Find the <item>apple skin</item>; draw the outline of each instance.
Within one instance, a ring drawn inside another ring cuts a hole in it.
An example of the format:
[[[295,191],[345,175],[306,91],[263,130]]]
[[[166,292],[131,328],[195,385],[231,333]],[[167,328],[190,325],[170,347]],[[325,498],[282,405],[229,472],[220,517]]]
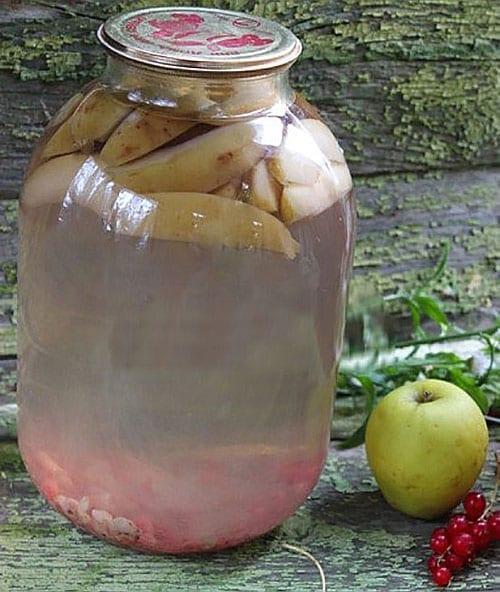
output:
[[[394,390],[384,398],[371,414],[366,429],[365,445],[369,464],[382,493],[389,504],[404,513],[417,518],[432,519],[441,516],[457,505],[474,484],[485,462],[488,445],[488,430],[482,413],[471,397],[456,385],[440,380],[428,379],[406,384]]]

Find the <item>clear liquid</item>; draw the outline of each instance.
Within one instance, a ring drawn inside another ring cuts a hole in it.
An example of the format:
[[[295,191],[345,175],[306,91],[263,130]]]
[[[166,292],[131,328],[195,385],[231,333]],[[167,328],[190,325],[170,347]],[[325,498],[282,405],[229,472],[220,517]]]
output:
[[[272,529],[301,505],[320,475],[327,449],[336,364],[341,350],[345,300],[353,234],[352,198],[339,201],[319,216],[298,222],[290,228],[305,253],[293,260],[272,252],[200,247],[196,244],[157,240],[142,241],[108,232],[99,217],[83,207],[54,205],[23,209],[21,215],[20,398],[20,445],[29,469],[38,487],[51,503],[80,526],[111,541],[154,552],[188,552],[232,546]]]

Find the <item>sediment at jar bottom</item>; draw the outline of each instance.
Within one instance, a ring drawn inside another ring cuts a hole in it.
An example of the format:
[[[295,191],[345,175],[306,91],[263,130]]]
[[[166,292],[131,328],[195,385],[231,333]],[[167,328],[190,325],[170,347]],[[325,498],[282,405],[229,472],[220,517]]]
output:
[[[21,444],[23,457],[37,487],[52,506],[77,526],[109,542],[147,552],[177,554],[217,550],[238,545],[270,531],[290,516],[305,499],[318,480],[325,458],[325,451],[292,446],[288,449],[258,444],[229,445],[201,450],[179,445],[178,451],[165,454],[160,465],[118,449],[110,448],[104,457],[101,450],[81,449],[77,458],[48,444],[42,452],[37,441],[27,426],[23,426]]]

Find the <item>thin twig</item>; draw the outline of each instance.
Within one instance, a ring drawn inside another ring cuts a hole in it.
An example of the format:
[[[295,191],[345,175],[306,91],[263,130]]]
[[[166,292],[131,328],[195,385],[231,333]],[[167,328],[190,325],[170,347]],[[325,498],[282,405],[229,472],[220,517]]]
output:
[[[455,340],[468,339],[466,338],[475,337],[480,338],[484,335],[492,335],[500,329],[499,324],[495,322],[495,324],[482,330],[476,331],[456,333],[454,334],[439,336],[422,339],[397,342],[393,344],[393,347],[398,348],[437,343]]]
[[[45,116],[47,124],[50,120],[51,120],[52,116],[44,100],[40,98],[40,102],[43,112]]]
[[[481,516],[480,516],[479,520],[483,520],[490,512],[490,511],[495,509],[496,501],[500,484],[500,452],[496,450],[495,454],[496,466],[495,480],[495,484],[494,489],[491,495],[490,500]]]
[[[282,546],[286,549],[299,554],[309,559],[316,567],[320,575],[322,586],[321,592],[327,592],[327,588],[326,579],[323,568],[318,560],[310,553],[306,550],[296,546],[286,543],[282,543]]]

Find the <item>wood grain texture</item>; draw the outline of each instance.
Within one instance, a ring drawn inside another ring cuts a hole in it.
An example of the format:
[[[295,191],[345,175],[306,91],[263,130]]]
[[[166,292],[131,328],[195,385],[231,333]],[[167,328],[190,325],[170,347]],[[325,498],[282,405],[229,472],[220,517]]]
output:
[[[292,76],[294,83],[318,105],[341,139],[355,174],[410,171],[494,164],[499,163],[498,140],[499,128],[498,57],[500,53],[497,33],[500,17],[497,5],[486,0],[408,0],[403,6],[393,0],[331,0],[221,1],[213,0],[191,4],[234,8],[276,19],[292,28],[303,39],[305,51]],[[104,65],[104,54],[96,45],[94,32],[102,19],[125,8],[184,3],[150,0],[117,2],[112,0],[86,1],[42,0],[9,2],[0,7],[0,185],[4,193],[17,191],[30,146],[51,113],[85,81],[97,75]]]
[[[15,445],[0,445],[0,592],[140,592],[317,592],[321,589],[318,573],[310,561],[283,548],[283,543],[298,545],[312,553],[324,567],[329,591],[358,592],[415,592],[432,590],[424,565],[428,554],[427,540],[436,523],[411,519],[389,508],[382,498],[369,472],[363,448],[343,452],[333,447],[320,483],[308,500],[284,525],[269,535],[238,549],[212,555],[173,558],[143,555],[113,547],[77,530],[45,504],[23,470]],[[459,577],[449,590],[465,589],[469,592],[498,590],[495,568],[495,549],[475,561],[471,569]],[[489,492],[493,483],[493,446],[482,475],[481,486]]]

